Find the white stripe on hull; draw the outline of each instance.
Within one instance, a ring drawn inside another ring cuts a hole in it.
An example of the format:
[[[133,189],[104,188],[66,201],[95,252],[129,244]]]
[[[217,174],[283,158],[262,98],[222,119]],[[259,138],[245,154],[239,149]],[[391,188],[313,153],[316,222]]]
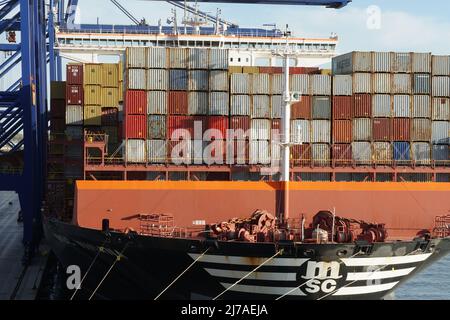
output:
[[[235,256],[209,255],[204,255],[198,262],[215,263],[219,264],[240,265],[249,265],[258,266],[262,264],[270,258],[251,257]],[[286,258],[275,258],[263,265],[266,266],[275,266],[294,267],[298,267],[310,259]],[[201,255],[198,254],[189,254],[191,258],[196,259]]]
[[[253,280],[276,281],[296,281],[297,277],[296,273],[269,272],[254,272],[249,275],[246,279]],[[240,271],[232,270],[214,269],[206,268],[205,270],[211,275],[217,277],[229,278],[236,279],[240,279],[246,276],[250,271]]]
[[[376,293],[390,290],[391,289],[400,282],[398,281],[395,282],[389,283],[376,285],[364,286],[343,287],[333,294],[333,296],[355,295],[367,294]]]
[[[371,280],[375,280],[392,278],[405,276],[411,273],[415,268],[416,267],[412,267],[412,268],[401,269],[397,270],[379,271],[365,272],[348,273],[347,276],[346,280],[349,281]]]
[[[292,292],[288,295],[301,296],[306,296],[300,289],[293,290],[295,287],[285,287],[263,286],[247,285],[243,285],[237,284],[228,291],[232,291],[244,293],[258,294],[271,295],[281,296],[287,293],[292,290]],[[226,283],[221,283],[221,285],[228,289],[234,284]]]
[[[341,259],[346,266],[376,266],[395,265],[406,264],[420,262],[424,261],[430,257],[432,253],[428,253],[426,254],[408,255],[402,256],[385,257],[363,258],[347,258]]]

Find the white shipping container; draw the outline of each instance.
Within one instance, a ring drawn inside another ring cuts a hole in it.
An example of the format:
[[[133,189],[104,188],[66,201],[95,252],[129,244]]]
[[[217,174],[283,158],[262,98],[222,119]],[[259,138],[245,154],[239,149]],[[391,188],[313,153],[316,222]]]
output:
[[[192,69],[196,69],[207,70],[209,65],[209,50],[205,48],[190,48],[192,49],[188,49],[188,56],[189,68]]]
[[[146,79],[146,70],[144,69],[128,69],[128,79],[127,77],[128,85],[128,89],[137,90],[146,90],[147,86]]]
[[[136,139],[128,139],[126,143],[126,156],[127,162],[132,163],[145,163],[147,162],[146,157],[147,153],[146,152],[146,140]]]
[[[127,68],[146,68],[147,63],[146,62],[146,55],[147,55],[145,47],[128,47],[126,50],[126,60]]]
[[[83,106],[79,105],[67,105],[65,119],[66,117],[66,125],[83,125],[84,118],[83,117]]]
[[[450,120],[450,99],[446,98],[433,98],[432,119],[435,120],[446,120],[446,121]]]
[[[391,93],[391,75],[389,74],[383,73],[379,73],[377,74],[373,74],[373,91],[374,93],[383,94],[383,93],[387,94]]]
[[[353,121],[353,140],[358,141],[370,141],[372,137],[372,120],[369,118],[355,118]]]
[[[229,105],[229,96],[227,92],[210,92],[209,97],[209,115],[221,115],[228,116],[230,112]]]
[[[253,140],[269,140],[271,137],[271,121],[267,119],[252,119],[251,122],[250,139]]]
[[[249,143],[249,148],[250,164],[270,164],[271,162],[270,151],[270,141],[266,140],[256,140],[258,141],[251,140]]]
[[[283,103],[282,95],[274,95],[272,96],[271,97],[271,118],[276,119],[278,119],[282,117],[282,113]]]
[[[276,163],[280,161],[281,161],[281,144],[278,142],[272,142],[271,145],[271,157],[272,161],[276,161],[274,162]]]
[[[353,79],[351,75],[335,75],[333,78],[333,95],[340,96],[351,96],[353,91]]]
[[[291,120],[291,129],[290,127],[291,135],[291,141],[294,143],[309,143],[311,142],[310,135],[310,121],[308,120]]]
[[[276,95],[278,95],[283,94],[284,86],[284,81],[283,74],[273,74],[270,76],[271,80],[271,91],[270,89],[271,94]]]
[[[391,115],[391,96],[389,95],[377,94],[373,96],[373,116],[376,117],[390,117]]]
[[[372,52],[351,52],[346,54],[335,57],[332,60],[332,64],[333,74],[338,75],[346,74],[350,74],[356,72],[371,72],[372,68]]]
[[[188,60],[188,49],[182,48],[170,48],[169,51],[169,67],[175,69],[187,69],[189,65]]]
[[[233,73],[235,74],[231,74],[231,93],[234,94],[250,94],[251,90],[251,81],[250,74]]]
[[[195,157],[197,153],[201,152],[202,148],[202,141],[184,140],[180,141],[172,141],[168,142],[170,146],[168,149],[168,155],[172,163],[179,165],[182,164],[191,164],[195,162]],[[197,162],[202,163],[202,161],[197,158]]]
[[[159,69],[151,69],[147,70],[147,90],[167,90],[168,86],[168,72],[167,70]]]
[[[353,159],[356,163],[357,164],[367,164],[371,162],[372,160],[372,152],[371,143],[369,142],[353,142],[352,145],[352,155]]]
[[[209,101],[207,92],[189,92],[188,103],[188,111],[190,115],[207,115],[208,113],[208,103]]]
[[[389,52],[374,52],[373,55],[373,67],[372,71],[376,73],[388,73],[390,72],[391,64],[391,53]]]
[[[432,74],[436,76],[450,76],[450,56],[446,55],[447,56],[432,56]]]
[[[166,163],[167,157],[167,140],[147,140],[147,157],[148,163]]]
[[[392,161],[392,148],[391,143],[387,142],[374,142],[373,145],[373,159],[379,164],[387,164]]]
[[[269,74],[252,74],[251,79],[252,77],[252,90],[253,94],[269,94],[270,90],[270,79]]]
[[[168,67],[167,54],[167,49],[165,48],[160,48],[148,47],[147,50],[147,68],[152,69],[152,68],[157,69],[164,69]]]
[[[291,75],[290,82],[290,87],[292,92],[299,92],[303,95],[309,95],[310,93],[310,76],[306,74],[297,74],[295,75]],[[275,94],[282,94],[283,90],[282,85],[280,85],[280,92]],[[281,83],[283,83],[281,79]]]
[[[314,165],[324,166],[329,165],[329,163],[331,159],[331,153],[330,146],[327,144],[312,144],[311,147],[311,154]]]
[[[415,160],[416,164],[430,164],[431,162],[431,147],[429,143],[421,142],[415,142],[417,143],[412,143],[412,150],[413,160]]]
[[[227,70],[229,65],[229,50],[227,49],[210,49],[209,60],[209,69],[216,70]]]
[[[231,98],[230,112],[232,116],[240,116],[238,115],[246,116],[250,116],[251,108],[251,99],[249,95],[232,95]]]
[[[166,91],[148,91],[147,94],[147,114],[163,115],[167,114],[167,95]]]
[[[313,96],[314,95],[321,95],[330,96],[331,94],[331,76],[327,75],[310,75],[310,80],[312,84],[311,88]]]
[[[211,72],[210,70],[209,81],[209,89],[212,91],[228,91],[229,89],[228,72],[226,71],[216,70],[212,70]]]
[[[393,115],[394,117],[407,118],[411,117],[410,95],[394,95],[393,100]]]
[[[265,118],[267,119],[271,117],[270,103],[270,99],[268,95],[253,95],[253,100],[252,111],[251,116],[254,118]]]
[[[331,121],[327,120],[312,120],[311,123],[311,129],[312,133],[311,140],[312,143],[331,143]]]
[[[432,110],[431,106],[430,97],[427,95],[415,95],[413,96],[412,117],[421,118],[430,118],[431,116],[431,110]]]
[[[433,121],[432,124],[432,143],[435,144],[449,144],[449,138],[450,122],[448,121]]]
[[[434,76],[436,77],[432,77],[432,95],[435,97],[450,97],[450,77],[446,76]]]
[[[411,75],[409,74],[393,74],[392,77],[392,93],[397,94],[411,94],[412,92],[412,82]]]
[[[361,73],[354,73],[353,76],[353,92],[356,93],[371,93],[371,87],[372,89],[371,80],[371,74]]]
[[[431,73],[432,70],[431,67],[432,58],[431,53],[412,53],[412,72],[415,73]]]
[[[411,53],[405,53],[401,52],[401,53],[394,52],[393,54],[392,52],[391,63],[391,72],[396,73],[410,73],[412,69],[412,60]]]
[[[199,70],[195,70],[193,71],[189,71],[188,86],[190,91],[207,91],[208,89],[209,79],[209,75],[208,71]]]

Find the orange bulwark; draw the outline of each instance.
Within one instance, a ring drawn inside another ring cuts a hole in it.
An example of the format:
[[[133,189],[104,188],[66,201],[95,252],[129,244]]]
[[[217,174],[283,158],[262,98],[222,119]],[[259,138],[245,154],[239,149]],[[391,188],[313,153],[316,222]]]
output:
[[[101,229],[102,219],[109,219],[112,228],[123,230],[127,228],[139,229],[139,214],[170,214],[174,216],[174,222],[177,227],[191,227],[201,222],[206,224],[226,221],[235,217],[248,217],[255,209],[264,209],[275,214],[281,196],[282,184],[278,182],[247,182],[131,181],[76,181],[74,223],[87,228]],[[299,218],[304,215],[308,223],[319,210],[336,210],[337,216],[386,224],[390,239],[404,239],[413,237],[421,229],[433,229],[436,216],[448,214],[450,207],[450,183],[402,183],[340,182],[291,182],[289,191],[290,203],[289,214],[290,218]]]

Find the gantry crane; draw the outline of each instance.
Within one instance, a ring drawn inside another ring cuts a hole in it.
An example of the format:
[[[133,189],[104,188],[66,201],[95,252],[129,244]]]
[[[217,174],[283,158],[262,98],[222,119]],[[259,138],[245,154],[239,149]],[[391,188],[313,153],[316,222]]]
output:
[[[47,109],[49,100],[47,89],[50,80],[58,80],[62,79],[61,59],[54,50],[55,36],[55,25],[64,25],[76,10],[79,0],[48,0],[44,1],[30,0],[6,0],[0,2],[0,33],[7,34],[8,43],[0,43],[0,51],[12,53],[0,67],[0,79],[10,74],[14,67],[19,68],[18,78],[0,92],[0,151],[0,177],[0,190],[16,191],[19,196],[24,224],[23,240],[25,247],[25,262],[29,261],[34,248],[40,239],[40,225],[45,186],[47,155],[48,126]],[[348,4],[352,0],[213,0],[197,0],[201,2],[262,4],[325,6],[332,8],[340,8]],[[6,158],[11,159],[16,154],[21,156],[23,166],[13,167],[4,165]],[[16,43],[15,32],[20,32],[20,43]],[[47,63],[49,63],[49,74],[47,74]],[[16,140],[21,133],[23,138]]]

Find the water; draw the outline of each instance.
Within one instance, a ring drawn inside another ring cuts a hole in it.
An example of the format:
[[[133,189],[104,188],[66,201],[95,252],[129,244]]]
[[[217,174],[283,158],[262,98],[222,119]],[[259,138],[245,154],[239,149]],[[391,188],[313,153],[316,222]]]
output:
[[[391,298],[398,300],[450,300],[450,255],[423,270],[408,281],[404,283],[395,290]]]

